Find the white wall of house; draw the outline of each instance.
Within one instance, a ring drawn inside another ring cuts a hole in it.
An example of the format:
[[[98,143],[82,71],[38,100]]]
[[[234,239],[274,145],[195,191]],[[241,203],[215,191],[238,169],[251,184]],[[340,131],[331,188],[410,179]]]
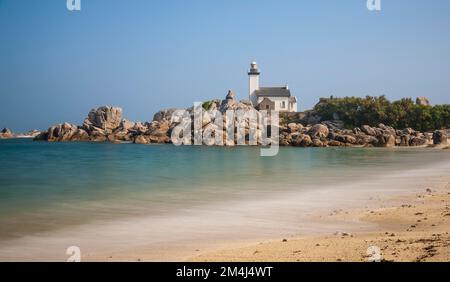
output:
[[[295,102],[295,110],[289,108],[289,98],[287,97],[266,97],[268,98],[272,101],[275,102],[275,111],[291,111],[289,112],[295,111],[297,110],[297,106]],[[257,104],[261,103],[264,98],[265,97],[259,97],[257,103]]]
[[[297,103],[296,101],[291,107],[289,111],[292,112],[298,112]]]

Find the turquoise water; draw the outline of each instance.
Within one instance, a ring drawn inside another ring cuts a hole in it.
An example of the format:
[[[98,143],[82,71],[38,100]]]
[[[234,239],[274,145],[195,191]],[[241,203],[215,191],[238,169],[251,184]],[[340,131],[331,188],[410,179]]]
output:
[[[133,218],[143,216],[167,216],[185,209],[248,199],[268,199],[275,193],[280,194],[298,191],[315,190],[343,183],[379,177],[397,171],[411,170],[449,160],[449,153],[442,150],[420,149],[391,150],[387,149],[329,148],[281,148],[277,157],[260,157],[259,147],[237,147],[233,148],[160,145],[147,145],[96,143],[55,143],[35,142],[25,139],[17,140],[0,140],[0,240],[15,239],[29,235],[83,225],[91,222]]]

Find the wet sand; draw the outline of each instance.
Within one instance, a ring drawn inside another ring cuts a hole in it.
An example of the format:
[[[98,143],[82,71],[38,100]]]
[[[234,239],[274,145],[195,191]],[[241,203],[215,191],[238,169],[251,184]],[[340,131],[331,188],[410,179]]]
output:
[[[396,203],[389,207],[375,209],[353,210],[337,210],[325,215],[319,215],[317,219],[323,222],[343,221],[352,222],[358,221],[376,224],[375,230],[371,232],[349,232],[345,229],[326,236],[295,237],[281,238],[277,240],[260,242],[241,247],[229,246],[223,249],[189,258],[190,261],[215,261],[238,262],[247,261],[318,262],[363,262],[373,260],[401,262],[450,262],[450,182],[446,183],[444,190],[437,191],[432,187],[424,187],[423,193],[389,199],[388,202]],[[386,205],[386,200],[380,202]]]

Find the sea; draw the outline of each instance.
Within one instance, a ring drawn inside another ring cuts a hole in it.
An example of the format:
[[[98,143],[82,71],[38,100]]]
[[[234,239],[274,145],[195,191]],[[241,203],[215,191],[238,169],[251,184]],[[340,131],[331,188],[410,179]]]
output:
[[[145,253],[150,260],[159,261],[182,260],[199,252],[231,244],[313,234],[331,234],[344,228],[338,221],[324,224],[317,221],[317,214],[350,208],[368,208],[387,197],[426,190],[426,186],[444,182],[450,173],[450,150],[423,148],[386,149],[378,148],[306,148],[282,147],[275,157],[261,157],[259,147],[245,146],[223,147],[123,144],[101,143],[56,143],[38,142],[28,139],[0,140],[0,261],[66,261],[66,248],[78,245],[85,260],[120,259],[122,254]],[[364,230],[373,227],[366,223],[354,222],[354,230]],[[130,260],[130,256],[123,256],[123,260]]]

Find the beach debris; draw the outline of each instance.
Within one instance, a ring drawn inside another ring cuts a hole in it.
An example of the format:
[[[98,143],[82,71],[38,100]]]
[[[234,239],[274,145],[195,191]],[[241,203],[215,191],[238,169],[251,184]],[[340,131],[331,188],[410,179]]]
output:
[[[285,239],[282,239],[282,242],[287,242],[289,240]]]

